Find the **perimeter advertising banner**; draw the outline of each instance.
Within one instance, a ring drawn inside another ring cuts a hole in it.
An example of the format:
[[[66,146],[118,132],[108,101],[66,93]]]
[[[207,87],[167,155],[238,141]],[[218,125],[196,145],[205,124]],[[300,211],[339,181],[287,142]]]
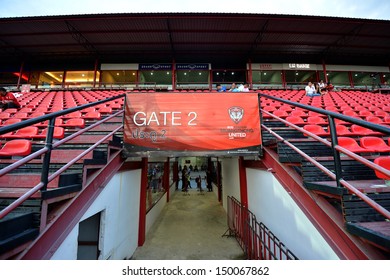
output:
[[[201,156],[232,155],[257,155],[261,152],[260,120],[257,94],[243,93],[163,93],[149,94],[145,93],[137,94],[129,93],[126,97],[126,106],[124,126],[124,155],[128,157],[141,156],[166,156],[197,155]]]

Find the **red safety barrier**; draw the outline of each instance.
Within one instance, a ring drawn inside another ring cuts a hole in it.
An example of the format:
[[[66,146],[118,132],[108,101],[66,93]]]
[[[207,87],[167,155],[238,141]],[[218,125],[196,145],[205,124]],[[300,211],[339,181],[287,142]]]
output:
[[[245,253],[248,259],[259,260],[297,260],[298,258],[262,223],[257,221],[256,216],[249,210],[241,204],[238,200],[233,197],[228,196],[228,230],[230,236],[234,236]]]

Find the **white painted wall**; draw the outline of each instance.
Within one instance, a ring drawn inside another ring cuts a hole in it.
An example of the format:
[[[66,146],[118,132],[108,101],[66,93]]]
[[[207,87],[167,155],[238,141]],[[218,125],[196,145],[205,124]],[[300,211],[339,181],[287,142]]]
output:
[[[248,207],[256,216],[258,221],[263,222],[299,259],[316,260],[320,260],[339,259],[325,240],[301,210],[283,187],[271,173],[266,171],[251,169],[246,170],[247,177],[248,193]]]
[[[97,213],[102,211],[101,226],[101,242],[100,240],[101,259],[126,259],[131,257],[138,245],[139,208],[140,194],[141,170],[132,170],[118,173],[114,176],[82,217],[80,221],[87,219]],[[72,260],[77,259],[77,252],[78,224],[66,238],[54,254],[52,259],[63,260]]]
[[[233,196],[240,201],[240,192],[239,171],[239,167],[238,158],[225,158],[221,160],[222,172],[222,186],[223,206],[226,212],[227,210],[227,196]],[[215,194],[217,194],[216,186],[214,190]]]
[[[161,212],[166,204],[167,197],[167,193],[165,193],[155,205],[150,209],[146,215],[146,234],[148,233],[150,229],[158,218]]]

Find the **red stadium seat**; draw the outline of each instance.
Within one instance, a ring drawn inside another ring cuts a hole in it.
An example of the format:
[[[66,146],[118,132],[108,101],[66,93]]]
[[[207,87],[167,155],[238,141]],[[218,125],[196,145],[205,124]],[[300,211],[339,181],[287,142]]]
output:
[[[104,114],[108,114],[106,113],[111,114],[112,112],[112,108],[108,107],[103,107],[99,108],[99,113]]]
[[[81,118],[81,113],[80,111],[77,111],[70,113],[63,116],[63,118],[66,118],[64,119],[69,118],[69,119],[76,118]]]
[[[390,170],[390,157],[377,157],[374,161],[374,163],[388,170]],[[379,171],[375,170],[375,173],[378,178],[386,180],[390,180],[390,177]]]
[[[369,152],[368,150],[359,146],[355,139],[347,137],[338,137],[338,145],[349,150],[350,151],[354,153],[365,153]]]
[[[367,128],[354,124],[351,126],[351,130],[354,134],[362,136],[366,136],[381,135],[381,133],[379,132],[377,132]]]
[[[293,124],[298,125],[303,125],[307,124],[301,117],[295,116],[288,116],[287,118],[286,116],[286,121],[287,121]]]
[[[289,112],[293,111],[292,107],[290,105],[284,104],[286,105],[282,105],[279,109],[279,110],[283,110],[284,111]]]
[[[8,119],[10,117],[10,113],[6,112],[1,112],[0,115],[0,119]]]
[[[372,112],[368,110],[363,110],[359,112],[359,116],[364,117],[373,116]]]
[[[17,139],[6,142],[5,145],[1,148],[0,152],[0,156],[4,156],[8,157],[13,156],[25,156],[31,154],[32,144],[29,140],[21,139]]]
[[[61,126],[66,128],[77,127],[84,128],[85,126],[85,120],[81,118],[73,118],[75,119],[70,119],[65,122],[66,123],[61,124]]]
[[[307,123],[310,124],[322,125],[326,125],[329,123],[321,117],[317,116],[311,116],[307,118]]]
[[[5,134],[4,134],[0,137],[7,138],[31,138],[35,137],[38,133],[38,127],[34,126],[28,126],[30,127],[25,127],[20,129],[15,132],[9,132]]]
[[[62,127],[54,127],[54,129],[53,138],[57,139],[61,139],[64,138],[64,128]],[[38,136],[38,138],[46,138],[47,134],[48,128],[46,128],[42,130],[42,131]]]
[[[384,121],[380,118],[376,116],[367,116],[366,119],[366,121],[378,124],[382,124],[383,122]]]
[[[29,114],[26,112],[19,112],[15,113],[12,117],[13,118],[15,118],[24,119],[29,117],[27,115]]]
[[[308,124],[303,127],[303,129],[314,134],[318,136],[329,136],[330,134],[324,130],[324,128],[322,126],[313,124]],[[309,135],[304,135],[307,136]]]
[[[362,137],[360,141],[361,147],[362,147],[373,152],[390,152],[390,146],[387,145],[382,138],[370,136],[364,136],[366,137]]]
[[[352,110],[345,110],[347,111],[343,111],[343,114],[347,116],[356,117],[359,115],[354,111]]]
[[[29,118],[33,118],[43,116],[46,114],[43,112],[32,112],[29,116]]]
[[[379,111],[375,111],[374,114],[375,116],[384,118],[385,117],[389,116],[389,114],[387,112],[380,110]]]
[[[296,109],[296,110],[291,111],[290,115],[292,116],[305,117],[308,115],[305,113],[306,112],[300,109]]]
[[[91,111],[89,112],[88,112],[84,115],[81,117],[84,119],[101,119],[101,115],[100,112],[95,111]]]
[[[309,111],[308,115],[311,117],[316,116],[318,116],[323,118],[327,117],[324,115],[313,111]]]
[[[283,118],[288,117],[288,113],[285,111],[281,110],[277,110],[273,112],[274,115],[278,117]]]
[[[352,135],[353,133],[344,125],[336,125],[336,129],[337,135],[343,136]]]
[[[2,126],[4,126],[14,124],[22,121],[21,119],[15,118],[10,118],[12,119],[8,119],[4,121],[1,125]]]

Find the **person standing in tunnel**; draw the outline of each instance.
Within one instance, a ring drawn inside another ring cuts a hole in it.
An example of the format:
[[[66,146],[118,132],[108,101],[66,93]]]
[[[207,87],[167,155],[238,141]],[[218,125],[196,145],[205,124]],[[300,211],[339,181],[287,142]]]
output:
[[[211,172],[208,168],[206,171],[206,179],[208,192],[212,192],[212,185]]]

